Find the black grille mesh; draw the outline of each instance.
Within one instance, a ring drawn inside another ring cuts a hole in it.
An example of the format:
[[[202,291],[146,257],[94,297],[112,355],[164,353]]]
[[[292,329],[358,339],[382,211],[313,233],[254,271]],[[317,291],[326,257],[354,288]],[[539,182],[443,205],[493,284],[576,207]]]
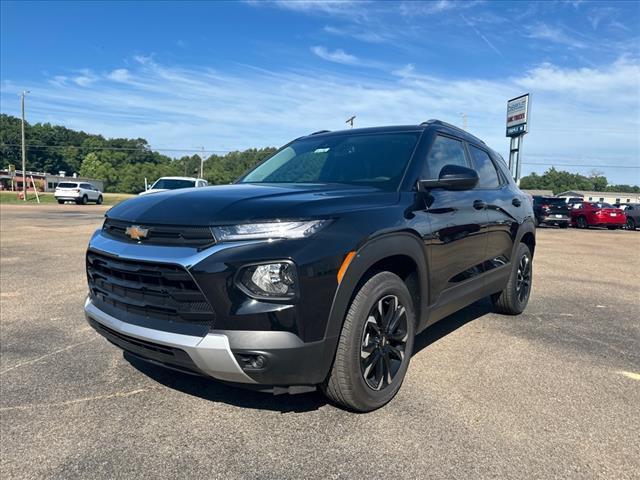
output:
[[[93,298],[125,312],[140,315],[149,318],[180,322],[213,325],[214,311],[187,271],[180,266],[176,265],[126,260],[90,251],[87,254],[87,272],[90,291]]]

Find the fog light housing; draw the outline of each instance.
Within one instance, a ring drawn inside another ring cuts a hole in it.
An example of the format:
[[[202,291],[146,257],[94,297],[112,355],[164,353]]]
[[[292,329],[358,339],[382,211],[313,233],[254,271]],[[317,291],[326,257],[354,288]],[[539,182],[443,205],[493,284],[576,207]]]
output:
[[[238,286],[250,296],[254,298],[277,299],[289,299],[295,297],[297,292],[297,278],[295,266],[291,261],[278,261],[276,262],[245,266],[241,270],[237,280]]]
[[[267,360],[265,356],[260,354],[254,354],[250,353],[248,354],[235,354],[238,362],[243,370],[260,370],[264,369],[267,365]]]

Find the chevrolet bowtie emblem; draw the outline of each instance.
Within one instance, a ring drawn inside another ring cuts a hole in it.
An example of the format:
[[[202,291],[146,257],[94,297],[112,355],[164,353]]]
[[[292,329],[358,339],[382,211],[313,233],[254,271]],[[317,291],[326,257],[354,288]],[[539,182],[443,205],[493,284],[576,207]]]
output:
[[[127,227],[124,233],[134,240],[140,240],[146,238],[148,234],[149,230],[148,228],[144,228],[140,226],[134,225],[130,225],[132,226]]]

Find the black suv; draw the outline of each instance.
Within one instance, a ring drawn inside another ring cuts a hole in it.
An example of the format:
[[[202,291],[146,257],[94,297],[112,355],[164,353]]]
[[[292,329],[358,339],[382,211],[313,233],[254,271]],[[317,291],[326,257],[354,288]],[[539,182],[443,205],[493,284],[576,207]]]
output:
[[[525,309],[531,289],[535,233],[531,201],[515,185],[503,160],[479,139],[439,120],[416,125],[318,132],[292,141],[232,185],[172,191],[127,200],[108,211],[103,227],[92,236],[85,259],[90,293],[84,306],[88,322],[108,340],[133,355],[166,367],[276,392],[300,392],[319,387],[334,402],[357,411],[368,411],[386,404],[398,392],[412,356],[415,335],[438,320],[483,297],[491,296],[498,312],[517,315]]]
[[[568,228],[571,219],[570,212],[570,204],[568,204],[564,198],[541,196],[533,196],[533,208],[536,226],[541,224],[556,225],[562,228]]]

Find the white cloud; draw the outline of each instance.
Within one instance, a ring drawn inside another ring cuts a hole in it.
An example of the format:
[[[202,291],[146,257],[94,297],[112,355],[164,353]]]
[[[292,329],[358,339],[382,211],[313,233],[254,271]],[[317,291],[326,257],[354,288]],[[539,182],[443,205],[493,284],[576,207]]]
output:
[[[359,63],[358,57],[347,53],[341,49],[337,49],[333,51],[328,50],[325,46],[315,46],[311,48],[312,52],[319,57],[325,60],[337,63],[349,65],[355,65]]]
[[[343,37],[351,37],[364,42],[377,44],[379,43],[390,42],[397,37],[393,34],[378,28],[377,32],[370,29],[364,29],[349,27],[343,27],[341,28],[328,25],[323,28],[324,32]]]
[[[392,75],[364,75],[360,72],[336,74],[322,70],[261,70],[249,68],[223,73],[207,68],[184,68],[149,62],[138,63],[127,70],[127,83],[113,81],[113,72],[94,76],[93,82],[83,86],[71,81],[30,83],[3,81],[1,88],[3,113],[20,114],[15,94],[25,88],[33,91],[28,101],[30,121],[46,121],[109,136],[144,137],[156,148],[194,148],[202,144],[213,151],[283,144],[292,138],[317,130],[344,128],[344,120],[353,114],[357,114],[356,127],[396,124],[416,124],[431,118],[438,118],[456,124],[461,124],[460,111],[468,115],[469,129],[505,156],[508,144],[504,134],[506,99],[528,91],[532,94],[532,124],[523,149],[525,162],[586,163],[602,169],[616,183],[640,183],[637,169],[618,171],[600,165],[638,164],[640,156],[640,94],[637,80],[640,76],[640,62],[633,58],[623,58],[602,68],[574,69],[546,63],[531,69],[518,78],[488,79],[451,78],[419,71],[413,64],[395,70]],[[536,166],[538,172],[546,167]]]
[[[539,23],[530,27],[525,35],[529,38],[544,40],[563,45],[577,49],[583,49],[587,48],[587,44],[583,41],[576,38],[560,28],[551,26],[544,23]]]
[[[107,78],[114,81],[121,82],[126,82],[130,80],[130,75],[128,70],[123,68],[119,68],[114,70],[107,75]]]

